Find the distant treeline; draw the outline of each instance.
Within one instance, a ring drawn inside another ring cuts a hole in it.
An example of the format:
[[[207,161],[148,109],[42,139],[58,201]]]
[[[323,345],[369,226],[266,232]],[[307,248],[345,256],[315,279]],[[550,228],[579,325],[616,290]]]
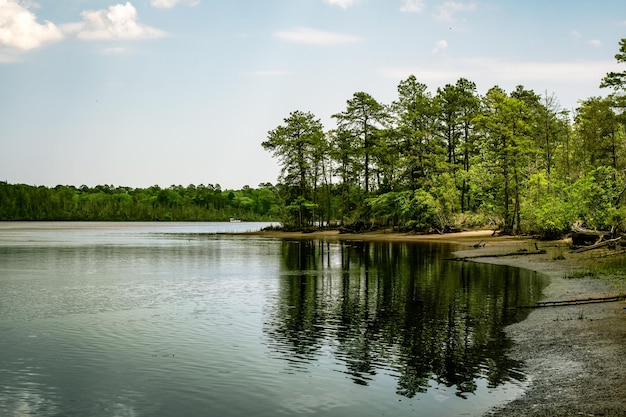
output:
[[[147,188],[116,187],[112,185],[101,185],[91,188],[84,185],[80,187],[59,185],[53,188],[38,186],[0,182],[0,220],[5,221],[30,220],[43,221],[226,221],[231,217],[259,221],[270,221],[278,219],[278,206],[275,188],[269,183],[259,185],[256,189],[246,186],[240,190],[222,190],[219,185],[207,185],[171,186],[165,189],[155,185]]]

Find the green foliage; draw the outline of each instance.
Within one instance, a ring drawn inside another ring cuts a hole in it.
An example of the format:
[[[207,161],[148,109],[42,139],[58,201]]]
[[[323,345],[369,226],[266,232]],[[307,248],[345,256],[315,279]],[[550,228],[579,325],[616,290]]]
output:
[[[384,226],[392,225],[393,227],[398,226],[401,220],[404,221],[403,208],[406,204],[407,197],[408,192],[389,192],[377,196],[368,198],[367,203],[371,209],[371,216]]]
[[[607,230],[623,228],[626,217],[626,208],[621,200],[626,184],[626,179],[623,172],[617,172],[613,167],[598,167],[579,179],[567,189],[570,200],[571,217],[584,223],[589,227],[601,230]]]
[[[292,226],[301,227],[305,224],[304,218],[311,218],[314,210],[318,205],[300,196],[285,207],[286,214],[283,218],[284,225],[288,227]]]
[[[617,94],[583,100],[573,115],[560,108],[555,97],[536,93],[519,85],[510,94],[495,86],[479,97],[474,83],[463,78],[438,90],[434,96],[413,74],[398,84],[396,100],[386,107],[366,93],[357,92],[347,102],[346,110],[332,116],[337,122],[336,129],[310,140],[303,134],[292,135],[294,141],[280,141],[279,130],[272,131],[263,146],[280,159],[282,166],[279,190],[282,217],[302,227],[317,223],[361,223],[423,230],[453,226],[495,226],[508,233],[534,233],[553,238],[566,233],[574,222],[583,221],[590,227],[623,230],[626,218],[626,117],[624,96]],[[602,85],[624,91],[624,73],[609,73]],[[619,63],[626,62],[626,39],[622,39],[617,57]],[[286,121],[285,129],[294,123],[294,115],[307,116],[301,113],[293,113]]]
[[[427,230],[437,223],[438,213],[440,209],[439,204],[432,195],[424,190],[420,190],[413,191],[413,194],[409,200],[407,200],[402,210],[404,218],[408,219],[406,223],[409,228],[417,230]]]
[[[563,184],[550,184],[546,172],[540,172],[530,176],[523,193],[523,203],[521,207],[521,211],[523,222],[523,230],[530,233],[539,234],[546,238],[555,238],[567,232],[570,228],[574,220],[572,219],[568,204],[564,199]]]
[[[325,154],[327,153],[328,143],[321,123],[311,112],[294,111],[284,120],[284,124],[267,133],[269,138],[261,144],[265,149],[270,151],[281,160],[282,165],[280,181],[281,196],[283,204],[282,220],[287,224],[303,227],[314,222],[315,212],[302,202],[319,198],[315,191],[319,183],[320,171],[324,171]],[[293,212],[299,210],[297,214]]]
[[[380,156],[379,142],[380,136],[380,130],[388,117],[384,107],[379,103],[370,95],[364,92],[356,92],[351,99],[347,101],[347,107],[345,111],[331,116],[337,120],[338,129],[341,133],[342,137],[352,137],[352,139],[358,146],[351,151],[355,155],[354,161],[363,165],[363,170],[362,178],[364,190],[367,195],[370,191],[370,183],[373,165],[377,152]]]
[[[600,86],[602,88],[612,88],[617,91],[618,90],[626,90],[626,70],[621,72],[609,72],[602,80]],[[624,38],[619,41],[619,52],[615,56],[618,63],[626,63],[626,38]]]
[[[0,182],[0,220],[7,221],[17,220],[64,221],[72,220],[87,221],[156,221],[166,220],[179,221],[225,221],[234,216],[248,220],[260,220],[277,221],[279,206],[275,188],[270,184],[263,184],[257,190],[246,187],[242,190],[221,190],[220,186],[206,185],[172,186],[165,189],[155,186],[146,189],[100,185],[93,188],[86,187],[60,186],[53,188]]]

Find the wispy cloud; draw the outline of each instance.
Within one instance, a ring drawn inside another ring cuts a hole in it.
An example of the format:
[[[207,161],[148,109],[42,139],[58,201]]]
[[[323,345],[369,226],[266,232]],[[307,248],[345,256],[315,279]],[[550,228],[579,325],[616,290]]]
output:
[[[441,63],[434,63],[411,67],[386,67],[379,70],[383,76],[401,80],[414,73],[420,81],[437,83],[446,82],[452,82],[459,78],[464,77],[473,80],[484,80],[495,84],[506,83],[524,84],[528,82],[542,81],[547,83],[574,82],[582,82],[592,80],[600,80],[608,71],[615,71],[617,65],[611,61],[575,61],[553,62],[510,61],[493,58],[473,58],[469,59],[449,59]]]
[[[359,37],[352,35],[335,32],[322,31],[317,29],[302,27],[297,27],[289,30],[275,32],[274,36],[282,40],[291,42],[318,45],[329,45],[348,44],[361,41]]]
[[[402,4],[400,8],[400,11],[406,13],[415,13],[423,11],[425,6],[424,5],[424,0],[402,0],[401,2]]]
[[[154,7],[159,8],[165,8],[167,9],[172,8],[179,4],[182,4],[190,6],[194,6],[198,4],[200,0],[151,0],[150,4]]]
[[[434,49],[433,50],[433,54],[436,55],[445,55],[447,50],[448,45],[447,41],[443,40],[438,40],[440,41],[437,41]]]
[[[137,18],[137,12],[134,6],[129,2],[124,3],[111,6],[107,9],[94,10],[81,12],[84,21],[77,23],[73,23],[61,26],[65,33],[87,40],[141,39],[156,38],[164,36],[165,32],[153,27],[138,23]]]
[[[258,71],[254,71],[247,74],[254,77],[280,77],[285,76],[291,74],[289,71],[283,70],[262,70]]]
[[[585,43],[588,45],[598,48],[602,47],[604,44],[601,40],[597,39],[589,39],[585,40],[585,38],[582,33],[576,30],[572,30],[570,33],[570,37],[574,40],[576,41],[580,41]]]
[[[330,5],[332,6],[336,6],[345,9],[349,8],[356,5],[357,4],[359,0],[324,0],[325,3]]]
[[[45,44],[61,40],[64,36],[59,27],[52,23],[47,21],[43,24],[38,23],[35,14],[30,11],[26,6],[23,6],[14,0],[0,0],[0,45],[21,50],[27,50],[40,47]]]
[[[570,33],[570,37],[574,39],[580,39],[582,38],[582,34],[578,31],[576,30],[572,30]]]
[[[603,46],[603,42],[601,40],[593,39],[586,42],[590,45],[598,48]]]
[[[447,23],[453,23],[457,21],[457,14],[467,12],[472,12],[477,9],[477,5],[473,3],[462,3],[451,1],[447,1],[439,6],[435,8],[435,11],[433,13],[433,17],[437,20]]]

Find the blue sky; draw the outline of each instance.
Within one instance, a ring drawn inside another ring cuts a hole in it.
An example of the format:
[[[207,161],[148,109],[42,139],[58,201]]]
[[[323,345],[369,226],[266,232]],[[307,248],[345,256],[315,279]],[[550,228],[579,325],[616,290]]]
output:
[[[59,184],[94,186],[100,184],[137,187],[218,183],[224,188],[256,187],[260,182],[275,182],[280,169],[260,142],[294,110],[310,111],[320,118],[327,130],[335,127],[330,115],[344,110],[354,92],[365,91],[384,104],[394,101],[398,83],[413,73],[434,94],[437,88],[463,77],[475,82],[481,95],[496,84],[510,92],[518,84],[541,94],[553,95],[564,109],[573,110],[578,100],[610,93],[597,87],[606,72],[625,70],[615,62],[619,39],[626,37],[626,3],[622,0],[472,0],[446,1],[422,0],[167,0],[0,0],[0,181],[51,186]]]

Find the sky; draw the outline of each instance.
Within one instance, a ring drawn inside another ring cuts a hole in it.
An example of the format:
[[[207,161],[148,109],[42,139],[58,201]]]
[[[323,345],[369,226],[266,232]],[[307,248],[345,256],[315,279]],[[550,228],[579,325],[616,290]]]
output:
[[[496,85],[510,92],[518,85],[556,99],[563,110],[573,111],[581,100],[611,93],[598,85],[606,72],[626,70],[615,59],[620,39],[626,37],[626,1],[618,0],[133,0],[0,0],[0,181],[38,185],[107,185],[135,187],[212,184],[230,190],[278,180],[279,163],[260,143],[295,110],[310,112],[322,121],[326,131],[335,127],[332,115],[343,111],[355,92],[366,92],[385,105],[397,99],[397,85],[412,74],[432,92],[463,77],[476,83],[480,95]]]

